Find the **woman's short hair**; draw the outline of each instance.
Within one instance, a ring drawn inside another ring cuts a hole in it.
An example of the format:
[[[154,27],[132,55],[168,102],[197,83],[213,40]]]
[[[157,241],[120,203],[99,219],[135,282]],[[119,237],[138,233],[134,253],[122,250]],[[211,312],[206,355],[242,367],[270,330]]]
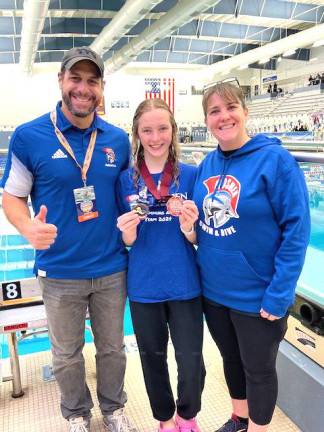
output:
[[[222,99],[228,102],[232,102],[234,101],[240,103],[244,109],[247,109],[243,93],[240,87],[235,85],[228,82],[218,82],[211,86],[207,88],[203,96],[202,103],[205,119],[207,115],[208,104],[210,97],[215,94],[219,96]]]

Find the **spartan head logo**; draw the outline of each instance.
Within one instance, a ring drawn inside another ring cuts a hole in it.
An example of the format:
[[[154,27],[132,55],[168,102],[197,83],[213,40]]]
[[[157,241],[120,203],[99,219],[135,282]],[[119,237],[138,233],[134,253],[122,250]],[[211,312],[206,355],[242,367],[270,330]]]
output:
[[[209,192],[205,197],[203,201],[203,208],[206,225],[210,226],[211,220],[215,229],[222,226],[231,218],[240,218],[236,211],[240,192],[240,184],[235,177],[227,175],[221,185],[219,184],[220,176],[211,177],[203,182]]]
[[[104,154],[105,152],[106,158],[108,163],[111,164],[115,163],[116,159],[114,151],[112,148],[103,148]]]

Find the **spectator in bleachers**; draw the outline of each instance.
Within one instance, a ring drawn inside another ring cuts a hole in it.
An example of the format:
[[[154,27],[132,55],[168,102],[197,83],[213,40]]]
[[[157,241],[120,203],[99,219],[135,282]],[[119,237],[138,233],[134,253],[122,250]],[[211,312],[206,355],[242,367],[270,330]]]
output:
[[[319,71],[314,77],[311,74],[308,79],[309,83],[308,85],[317,85],[324,82],[324,73],[323,71],[320,75]]]
[[[318,127],[316,138],[321,141],[323,141],[324,139],[324,123],[322,123],[321,125],[320,123],[319,129]]]

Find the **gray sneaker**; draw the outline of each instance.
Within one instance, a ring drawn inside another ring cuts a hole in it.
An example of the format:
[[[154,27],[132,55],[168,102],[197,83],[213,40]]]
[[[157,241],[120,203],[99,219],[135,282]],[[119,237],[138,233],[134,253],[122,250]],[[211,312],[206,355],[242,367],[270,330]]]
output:
[[[90,417],[81,417],[83,416],[69,419],[69,432],[90,432]]]
[[[103,420],[106,431],[111,432],[137,432],[137,429],[131,424],[129,420],[126,416],[122,407],[121,409],[116,410],[110,415],[104,415]]]

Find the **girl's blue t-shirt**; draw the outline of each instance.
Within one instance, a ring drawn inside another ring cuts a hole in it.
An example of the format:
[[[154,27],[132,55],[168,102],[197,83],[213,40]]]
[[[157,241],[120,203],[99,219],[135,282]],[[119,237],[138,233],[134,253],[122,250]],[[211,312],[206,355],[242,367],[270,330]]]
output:
[[[149,303],[176,300],[186,300],[199,296],[201,292],[198,271],[196,263],[196,252],[194,246],[188,241],[180,230],[179,218],[170,214],[167,210],[166,205],[158,203],[147,188],[141,176],[136,187],[133,178],[133,169],[129,168],[121,173],[118,184],[117,191],[122,214],[131,210],[130,204],[138,199],[146,201],[149,206],[149,214],[138,226],[137,238],[129,252],[129,258],[127,284],[129,300],[144,303]],[[178,195],[185,199],[192,199],[193,188],[196,176],[196,167],[184,164],[179,164],[179,176],[177,181],[172,184],[169,191],[171,195]],[[153,174],[153,179],[157,185],[161,174]]]

